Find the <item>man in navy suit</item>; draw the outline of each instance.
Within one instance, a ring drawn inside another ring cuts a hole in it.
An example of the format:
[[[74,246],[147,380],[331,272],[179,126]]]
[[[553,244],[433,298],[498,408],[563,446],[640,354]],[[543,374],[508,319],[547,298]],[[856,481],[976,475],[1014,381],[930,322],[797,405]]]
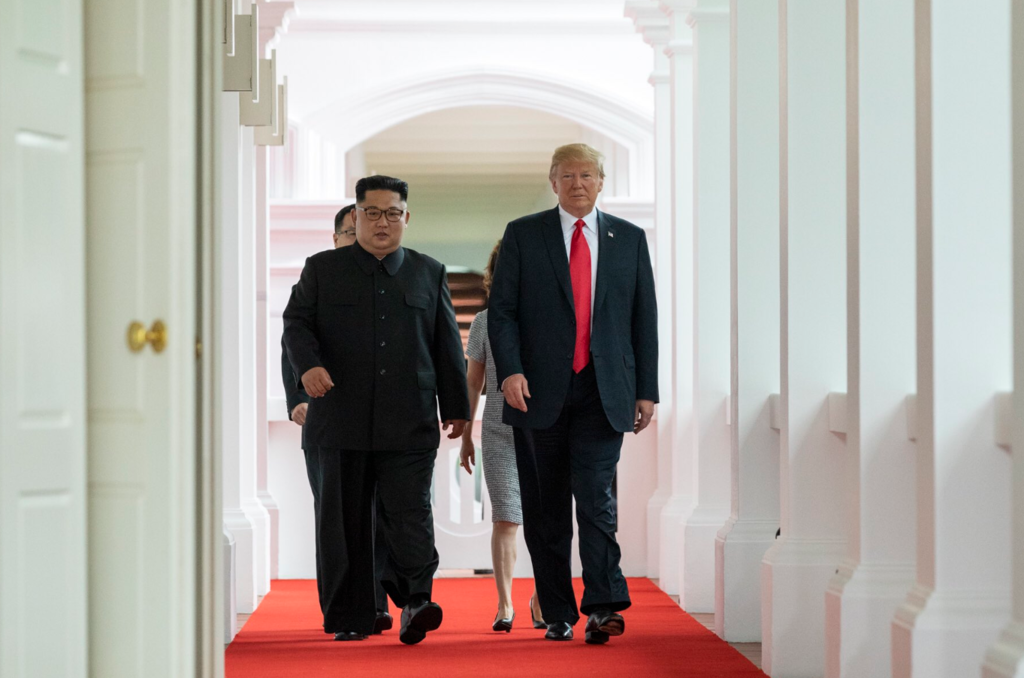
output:
[[[556,208],[512,221],[507,227],[489,301],[488,331],[504,401],[503,422],[513,426],[524,517],[524,533],[533,562],[538,596],[551,640],[571,640],[580,611],[588,615],[586,643],[599,644],[624,632],[624,618],[618,613],[630,606],[628,588],[620,568],[620,550],[615,538],[616,512],[611,490],[624,432],[640,433],[650,422],[658,396],[657,373],[657,314],[653,273],[645,234],[639,227],[594,208],[603,184],[602,156],[586,144],[572,144],[555,150],[548,179],[560,202]],[[571,578],[572,500],[575,496],[585,592],[578,610]]]

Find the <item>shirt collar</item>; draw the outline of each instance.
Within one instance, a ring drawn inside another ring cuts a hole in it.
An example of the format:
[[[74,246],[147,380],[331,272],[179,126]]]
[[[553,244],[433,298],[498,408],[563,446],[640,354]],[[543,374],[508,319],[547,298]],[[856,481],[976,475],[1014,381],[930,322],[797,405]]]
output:
[[[578,218],[570,214],[559,204],[558,211],[563,232],[568,237],[575,229],[575,224]],[[586,227],[596,235],[597,231],[598,211],[595,206],[590,213],[583,217]]]
[[[380,260],[374,255],[362,248],[358,242],[351,245],[354,258],[360,267],[366,274],[371,275],[377,269],[379,264],[383,264],[384,268],[389,275],[394,276],[401,267],[404,261],[404,248],[400,247],[395,251],[390,253]]]

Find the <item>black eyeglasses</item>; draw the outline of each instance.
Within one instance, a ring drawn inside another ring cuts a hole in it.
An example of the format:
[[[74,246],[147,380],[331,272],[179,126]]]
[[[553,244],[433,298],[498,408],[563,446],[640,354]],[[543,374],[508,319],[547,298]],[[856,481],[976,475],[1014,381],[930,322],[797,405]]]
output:
[[[356,209],[363,212],[370,221],[378,221],[383,214],[388,222],[398,222],[405,214],[407,210],[396,208],[390,208],[385,211],[372,207],[370,208],[356,207]]]

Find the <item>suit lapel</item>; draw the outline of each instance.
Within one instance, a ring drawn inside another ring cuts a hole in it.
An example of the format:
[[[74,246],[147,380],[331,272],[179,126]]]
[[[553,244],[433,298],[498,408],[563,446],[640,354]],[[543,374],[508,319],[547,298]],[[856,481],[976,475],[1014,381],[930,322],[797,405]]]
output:
[[[543,231],[548,250],[556,277],[571,307],[574,307],[569,268],[569,263],[566,251],[564,237],[559,216],[558,207],[545,213]]]
[[[594,315],[602,304],[608,284],[609,268],[608,262],[613,259],[616,253],[614,249],[614,237],[609,235],[610,230],[614,233],[614,226],[609,230],[610,217],[602,212],[598,211],[598,261],[594,308]]]

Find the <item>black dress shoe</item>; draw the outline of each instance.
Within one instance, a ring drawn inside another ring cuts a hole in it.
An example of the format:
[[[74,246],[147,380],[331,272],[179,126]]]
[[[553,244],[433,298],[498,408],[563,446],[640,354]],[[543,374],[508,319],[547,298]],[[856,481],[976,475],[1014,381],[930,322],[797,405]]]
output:
[[[618,636],[623,634],[625,626],[623,616],[609,610],[597,610],[589,616],[585,632],[585,642],[589,644],[604,644],[613,636]]]
[[[440,626],[444,615],[441,608],[438,604],[429,601],[415,603],[411,602],[403,609],[401,620],[400,641],[406,644],[416,644],[423,640],[427,632],[435,630]]]
[[[547,625],[547,631],[544,638],[550,640],[565,641],[573,639],[573,628],[568,622],[553,622]]]
[[[547,629],[548,627],[546,623],[541,619],[539,620],[534,613],[534,597],[531,597],[530,602],[531,619],[532,623],[534,629]]]
[[[393,618],[388,612],[379,612],[376,617],[372,633],[375,635],[381,634],[385,631],[393,628]]]
[[[507,633],[511,631],[516,612],[513,612],[512,616],[508,618],[496,618],[492,625],[492,630],[496,632],[505,632]]]
[[[368,635],[353,631],[340,631],[334,634],[334,641],[344,641],[365,640]]]

